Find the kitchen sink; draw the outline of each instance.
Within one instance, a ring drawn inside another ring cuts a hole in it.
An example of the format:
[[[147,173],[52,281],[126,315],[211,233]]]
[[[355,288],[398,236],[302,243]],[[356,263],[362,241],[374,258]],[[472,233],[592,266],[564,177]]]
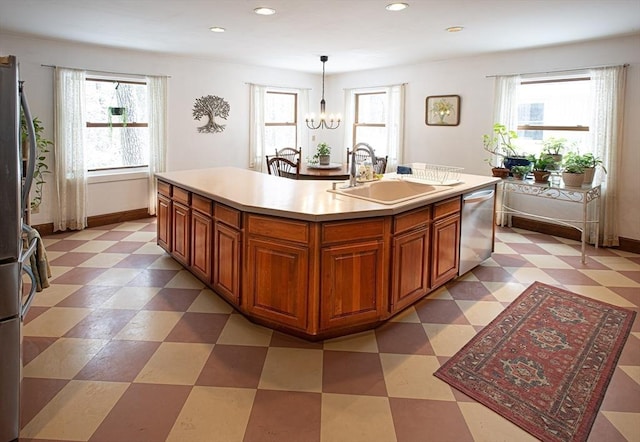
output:
[[[330,192],[383,204],[394,204],[421,197],[446,190],[447,186],[437,186],[409,181],[401,180],[382,180],[355,187],[339,188],[328,190]]]

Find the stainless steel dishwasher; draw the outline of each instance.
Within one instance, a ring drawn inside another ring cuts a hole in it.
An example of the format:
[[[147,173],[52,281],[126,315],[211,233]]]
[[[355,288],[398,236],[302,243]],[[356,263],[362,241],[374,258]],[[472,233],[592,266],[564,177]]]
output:
[[[494,184],[493,186],[480,189],[463,195],[462,203],[461,222],[460,255],[459,275],[461,276],[478,265],[491,256],[494,246],[494,221],[496,188]]]

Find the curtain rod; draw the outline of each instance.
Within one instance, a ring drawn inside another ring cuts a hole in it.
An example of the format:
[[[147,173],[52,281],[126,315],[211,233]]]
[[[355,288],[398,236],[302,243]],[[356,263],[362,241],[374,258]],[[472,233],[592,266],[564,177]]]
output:
[[[312,90],[312,88],[305,88],[289,86],[285,86],[269,85],[261,84],[250,82],[244,82],[244,84],[249,85],[261,87],[273,88],[286,89],[310,90]]]
[[[630,65],[626,63],[621,65],[607,65],[595,66],[579,68],[565,69],[549,71],[539,72],[518,73],[504,74],[500,74],[486,75],[485,78],[489,78],[501,76],[525,75],[542,74],[547,74],[565,72],[583,71],[591,69],[604,68],[620,66],[627,67]]]
[[[171,78],[171,76],[167,75],[154,75],[148,74],[128,73],[116,72],[112,71],[96,70],[81,68],[72,67],[41,64],[41,67],[60,68],[80,70],[96,74],[126,75],[132,75],[145,77],[148,76],[158,76],[162,77]]]
[[[350,90],[355,90],[378,89],[391,87],[400,85],[405,86],[409,83],[408,82],[405,82],[401,83],[383,85],[369,86],[363,87],[347,88],[343,88],[343,91]]]

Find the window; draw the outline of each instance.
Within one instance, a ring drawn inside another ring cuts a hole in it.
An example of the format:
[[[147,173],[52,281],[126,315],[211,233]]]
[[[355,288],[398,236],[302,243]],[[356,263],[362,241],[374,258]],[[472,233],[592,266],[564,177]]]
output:
[[[297,121],[298,97],[297,93],[283,92],[267,91],[265,97],[265,110],[264,121],[265,127],[264,144],[265,152],[269,155],[274,154],[275,150],[285,147],[290,147],[294,148],[298,145],[297,140]]]
[[[551,138],[567,140],[566,144],[567,150],[577,150],[583,153],[591,150],[589,144],[589,125],[592,112],[591,107],[591,82],[589,77],[581,76],[548,79],[544,78],[522,80],[517,90],[518,104],[518,145],[520,150],[529,154],[538,154],[542,149],[544,141]]]
[[[384,92],[372,92],[368,93],[355,93],[355,115],[353,129],[353,141],[352,145],[362,142],[369,144],[375,149],[377,156],[384,156],[388,155],[387,143],[388,133],[386,124],[387,118],[386,112],[387,102],[387,94]]]
[[[86,78],[84,118],[87,129],[84,134],[85,158],[86,170],[95,171],[111,169],[118,169],[148,166],[149,156],[149,142],[147,104],[147,84],[143,81],[119,80],[115,78]]]
[[[403,161],[404,129],[405,85],[400,84],[370,88],[348,89],[344,92],[347,99],[345,105],[345,128],[349,127],[353,130],[345,130],[344,143],[346,147],[351,147],[361,142],[369,144],[374,150],[377,157],[388,157],[386,172],[393,172],[398,164]]]

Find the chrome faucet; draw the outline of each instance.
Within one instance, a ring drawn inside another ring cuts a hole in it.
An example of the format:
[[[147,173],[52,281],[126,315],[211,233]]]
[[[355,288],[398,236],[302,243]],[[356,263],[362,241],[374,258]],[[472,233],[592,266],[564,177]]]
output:
[[[357,180],[356,176],[357,172],[356,161],[356,151],[359,147],[363,147],[367,149],[371,158],[371,162],[372,166],[376,163],[376,159],[374,150],[369,144],[361,142],[355,145],[351,153],[352,158],[351,159],[350,178],[349,183],[349,187],[355,187],[357,184]]]

